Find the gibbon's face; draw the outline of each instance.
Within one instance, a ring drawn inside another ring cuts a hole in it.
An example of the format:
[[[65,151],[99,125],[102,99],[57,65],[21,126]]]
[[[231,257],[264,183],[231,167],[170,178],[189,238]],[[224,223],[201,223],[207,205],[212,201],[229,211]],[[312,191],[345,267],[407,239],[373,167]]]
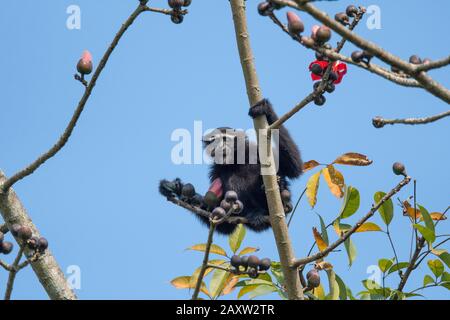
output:
[[[203,138],[204,147],[207,154],[209,156],[213,159],[214,164],[239,164],[241,156],[243,155],[245,160],[245,151],[247,139],[244,131],[226,127],[222,127],[213,130],[211,133],[206,134]]]

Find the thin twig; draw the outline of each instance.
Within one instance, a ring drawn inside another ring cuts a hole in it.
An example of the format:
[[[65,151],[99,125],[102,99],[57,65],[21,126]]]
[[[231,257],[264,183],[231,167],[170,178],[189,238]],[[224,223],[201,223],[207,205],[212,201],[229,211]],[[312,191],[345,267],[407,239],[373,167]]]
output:
[[[428,117],[416,118],[394,119],[386,119],[379,117],[377,117],[373,118],[372,122],[374,127],[377,128],[381,128],[385,126],[387,124],[393,125],[394,124],[404,124],[411,125],[426,124],[437,121],[448,116],[450,116],[450,110],[433,116]]]
[[[447,57],[437,60],[426,63],[420,64],[422,65],[417,65],[416,70],[416,72],[419,72],[424,71],[424,72],[435,69],[440,68],[446,66],[450,64],[450,56],[447,56]]]
[[[147,10],[147,8],[142,1],[121,27],[103,56],[83,94],[73,115],[69,123],[64,132],[53,147],[40,156],[33,162],[26,167],[9,178],[4,184],[0,186],[0,192],[7,192],[12,185],[31,174],[49,159],[56,155],[65,145],[69,139],[80,117],[101,73],[106,65],[112,53],[118,44],[123,35],[141,13]]]
[[[9,274],[5,293],[4,300],[10,300],[14,284],[15,279],[18,271],[19,271],[18,266],[22,257],[24,251],[23,247],[20,247],[17,255],[12,265],[11,264],[11,269],[9,272]]]
[[[209,259],[209,255],[211,247],[213,240],[213,235],[216,227],[216,223],[214,221],[210,221],[209,231],[203,260],[202,267],[200,271],[192,298],[192,300],[197,300],[203,282],[203,278],[207,268]]]
[[[390,243],[392,249],[395,257],[396,264],[400,263],[399,262],[399,261],[395,247],[392,239],[390,233],[389,226],[387,226],[387,228],[386,233]],[[399,274],[401,277],[401,272],[399,269]],[[383,280],[384,282],[384,278],[383,276]]]
[[[289,227],[293,217],[302,198],[306,192],[307,188],[304,188],[304,189],[298,199],[295,205],[290,217],[289,218],[288,225],[287,223],[288,227]]]
[[[311,256],[301,259],[295,260],[291,266],[296,268],[309,263],[315,261],[324,257],[343,243],[354,233],[355,233],[360,226],[370,218],[371,218],[378,209],[388,200],[397,193],[405,186],[410,182],[411,178],[407,176],[395,187],[381,199],[378,203],[374,204],[368,213],[362,218],[350,229],[341,236],[337,241],[330,245],[325,249]]]

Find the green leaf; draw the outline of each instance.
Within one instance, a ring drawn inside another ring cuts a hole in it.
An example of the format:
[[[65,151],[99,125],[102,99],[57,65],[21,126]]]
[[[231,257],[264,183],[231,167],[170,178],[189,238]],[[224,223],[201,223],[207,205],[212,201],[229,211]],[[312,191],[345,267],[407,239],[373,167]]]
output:
[[[393,260],[391,259],[381,259],[378,261],[378,265],[382,272],[385,273],[393,264]]]
[[[328,247],[329,243],[329,239],[327,231],[326,226],[323,219],[320,214],[316,214],[319,216],[321,229],[321,234],[322,238],[327,245]]]
[[[393,218],[394,213],[393,212],[393,203],[391,199],[388,199],[387,201],[382,204],[378,210],[382,219],[386,225],[389,225]],[[386,193],[379,191],[374,194],[374,201],[378,204],[381,200],[386,194]]]
[[[346,189],[344,197],[344,201],[342,206],[341,211],[339,216],[343,219],[343,218],[347,218],[351,216],[358,210],[360,203],[360,198],[359,191],[355,188],[349,185]]]
[[[328,278],[330,292],[329,297],[329,299],[334,300],[338,300],[340,291],[339,289],[339,285],[336,280],[336,276],[335,272],[331,269],[330,270],[326,270]]]
[[[445,271],[442,276],[441,281],[446,282],[450,282],[450,273],[449,273]]]
[[[210,249],[210,253],[218,254],[223,256],[227,256],[226,251],[218,245],[212,244]],[[206,249],[206,244],[198,244],[185,249],[188,250],[192,250],[204,252]]]
[[[419,224],[413,224],[413,227],[417,229],[422,235],[425,239],[427,241],[431,244],[436,240],[434,239],[436,239],[434,230],[432,230],[427,227],[423,226]]]
[[[239,249],[246,234],[246,230],[243,224],[238,224],[238,225],[234,231],[229,237],[229,245],[234,254]]]
[[[444,270],[444,266],[442,262],[440,260],[436,259],[434,260],[429,260],[427,263],[430,269],[436,277],[437,278],[441,276],[443,274]]]
[[[438,257],[446,264],[449,269],[450,267],[450,254],[447,252],[443,252],[438,255]]]
[[[219,269],[216,269],[213,274],[209,284],[209,291],[212,298],[215,298],[219,296],[224,288],[229,275],[227,271]]]
[[[342,300],[347,300],[348,294],[348,290],[343,280],[336,274],[335,275],[335,279],[339,287],[339,299]],[[350,293],[351,295],[351,290]]]
[[[238,300],[239,299],[246,294],[256,289],[259,285],[249,285],[251,286],[246,286],[242,287],[242,288],[239,292],[237,296]]]
[[[351,266],[356,257],[357,253],[355,245],[353,243],[349,237],[346,241],[345,239],[344,245],[347,252],[349,262],[349,266]]]
[[[440,286],[441,286],[449,290],[450,290],[450,282],[443,282],[445,283],[441,283]]]
[[[272,262],[271,267],[271,271],[272,273],[275,277],[279,284],[283,284],[284,282],[284,276],[281,268],[281,264],[278,262]]]
[[[431,217],[429,213],[423,206],[419,205],[418,206],[419,208],[424,221],[427,228],[431,230],[433,233],[434,235],[435,229],[434,222]]]
[[[259,285],[258,287],[253,290],[249,293],[249,299],[252,299],[256,297],[269,294],[278,290],[277,289],[274,285]]]
[[[407,268],[409,266],[409,262],[400,262],[392,266],[389,270],[388,274],[390,274],[396,271]]]
[[[431,284],[435,283],[435,280],[429,275],[425,275],[424,279],[423,280],[423,286],[428,286],[426,285]]]

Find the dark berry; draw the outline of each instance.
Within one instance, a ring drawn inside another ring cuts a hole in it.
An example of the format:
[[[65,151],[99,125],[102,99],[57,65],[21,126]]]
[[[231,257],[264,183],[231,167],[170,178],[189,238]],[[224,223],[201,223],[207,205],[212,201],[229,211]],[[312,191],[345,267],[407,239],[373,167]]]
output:
[[[242,202],[239,200],[237,200],[234,205],[234,214],[240,214],[243,210],[244,206]]]
[[[264,258],[260,260],[259,266],[259,270],[261,271],[265,271],[270,269],[271,265],[271,260],[268,258]]]
[[[399,175],[406,175],[405,170],[405,165],[399,162],[395,162],[393,165],[393,170],[394,174]]]
[[[29,248],[33,250],[37,249],[39,244],[39,238],[34,236],[35,237],[30,238],[27,243]]]
[[[331,71],[329,75],[328,79],[332,82],[336,81],[338,78],[338,76],[336,72],[332,71]]]
[[[367,60],[366,61],[368,64],[373,57],[373,55],[369,52],[365,50],[364,50],[362,54],[363,54],[363,58]]]
[[[349,5],[346,9],[346,14],[350,17],[354,17],[359,11],[357,7],[353,5]]]
[[[183,0],[168,0],[168,5],[173,9],[179,9],[184,5],[185,1]]]
[[[182,196],[183,196],[187,198],[187,199],[191,199],[195,194],[196,193],[195,190],[194,186],[190,183],[186,183],[182,188],[182,192],[181,190]]]
[[[422,62],[424,64],[426,64],[431,63],[431,59],[428,58],[424,58]]]
[[[248,263],[249,257],[247,256],[242,256],[241,259],[241,266],[245,268],[245,270],[248,266]]]
[[[191,204],[194,206],[200,207],[202,205],[203,201],[203,196],[200,195],[200,194],[195,194],[192,198],[191,200]]]
[[[231,203],[224,200],[223,199],[220,203],[220,207],[222,207],[227,213],[230,210],[232,205],[231,204]]]
[[[329,93],[331,93],[335,91],[335,85],[331,82],[329,82],[325,88],[325,90]]]
[[[316,81],[313,85],[314,92],[315,91],[317,91],[321,83],[321,81]]]
[[[271,11],[271,5],[267,2],[260,2],[258,6],[258,11],[260,15],[265,16],[269,15]]]
[[[293,206],[291,202],[286,202],[284,205],[284,210],[286,214],[292,212],[293,208]]]
[[[212,214],[211,216],[213,220],[217,220],[221,219],[226,216],[226,213],[224,209],[220,207],[216,207],[212,212]]]
[[[317,31],[315,35],[315,40],[320,43],[324,43],[330,40],[331,36],[331,32],[329,28],[325,26],[321,26]]]
[[[30,227],[26,226],[22,226],[19,230],[18,233],[18,237],[22,239],[23,240],[27,240],[31,238],[32,236],[32,231]]]
[[[48,242],[46,238],[42,237],[40,237],[38,241],[38,248],[40,252],[41,252],[45,251],[48,247]]]
[[[184,0],[183,6],[186,7],[190,6],[190,5],[192,1],[193,0]]]
[[[298,35],[304,31],[304,25],[300,18],[299,19],[298,15],[291,11],[289,11],[288,13],[287,11],[288,29],[290,33]]]
[[[363,52],[361,51],[355,51],[351,54],[351,58],[354,62],[359,63],[362,61],[363,57]]]
[[[252,255],[248,257],[248,266],[252,268],[257,268],[259,266],[260,260],[257,256]]]
[[[183,15],[179,14],[174,14],[172,15],[171,16],[171,21],[176,24],[180,24],[182,23],[184,18]]]
[[[5,241],[0,244],[0,252],[6,255],[10,253],[13,249],[13,244],[10,242]]]
[[[322,67],[318,64],[317,65],[316,63],[311,65],[310,70],[313,74],[320,76],[322,75],[323,71]]]
[[[345,26],[349,25],[349,18],[346,13],[342,12],[341,13],[337,13],[335,16],[335,20],[339,22],[340,23]]]
[[[322,95],[317,95],[319,96],[315,97],[314,102],[316,105],[321,106],[325,104],[326,100],[326,98]]]
[[[306,278],[307,278],[308,287],[311,288],[317,288],[320,284],[320,277],[319,272],[315,269],[311,269],[307,274]]]
[[[236,201],[237,199],[238,201],[238,196],[236,192],[232,190],[230,190],[226,192],[224,198],[227,202],[231,202],[231,203]]]
[[[258,277],[258,272],[256,268],[250,268],[248,271],[248,273],[249,277],[254,279]]]
[[[12,225],[10,230],[13,236],[17,236],[18,234],[18,232],[21,227],[22,226],[18,224],[14,224]]]
[[[421,58],[420,57],[416,55],[412,55],[409,59],[409,62],[413,64],[421,64],[422,62]]]
[[[239,267],[241,264],[241,257],[237,255],[233,255],[230,260],[231,267],[232,266],[236,268],[240,268]]]

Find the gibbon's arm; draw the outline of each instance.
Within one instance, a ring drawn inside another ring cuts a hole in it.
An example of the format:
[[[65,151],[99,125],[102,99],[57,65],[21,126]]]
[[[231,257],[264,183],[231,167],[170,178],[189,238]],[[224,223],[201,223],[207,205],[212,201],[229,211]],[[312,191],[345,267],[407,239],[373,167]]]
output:
[[[302,168],[303,164],[299,150],[296,144],[291,137],[287,129],[282,125],[279,129],[279,141],[278,145],[279,163],[278,175],[292,178],[296,178],[300,176],[302,172]],[[269,125],[279,119],[268,99],[263,99],[250,108],[249,115],[253,118],[264,114],[267,118]]]

